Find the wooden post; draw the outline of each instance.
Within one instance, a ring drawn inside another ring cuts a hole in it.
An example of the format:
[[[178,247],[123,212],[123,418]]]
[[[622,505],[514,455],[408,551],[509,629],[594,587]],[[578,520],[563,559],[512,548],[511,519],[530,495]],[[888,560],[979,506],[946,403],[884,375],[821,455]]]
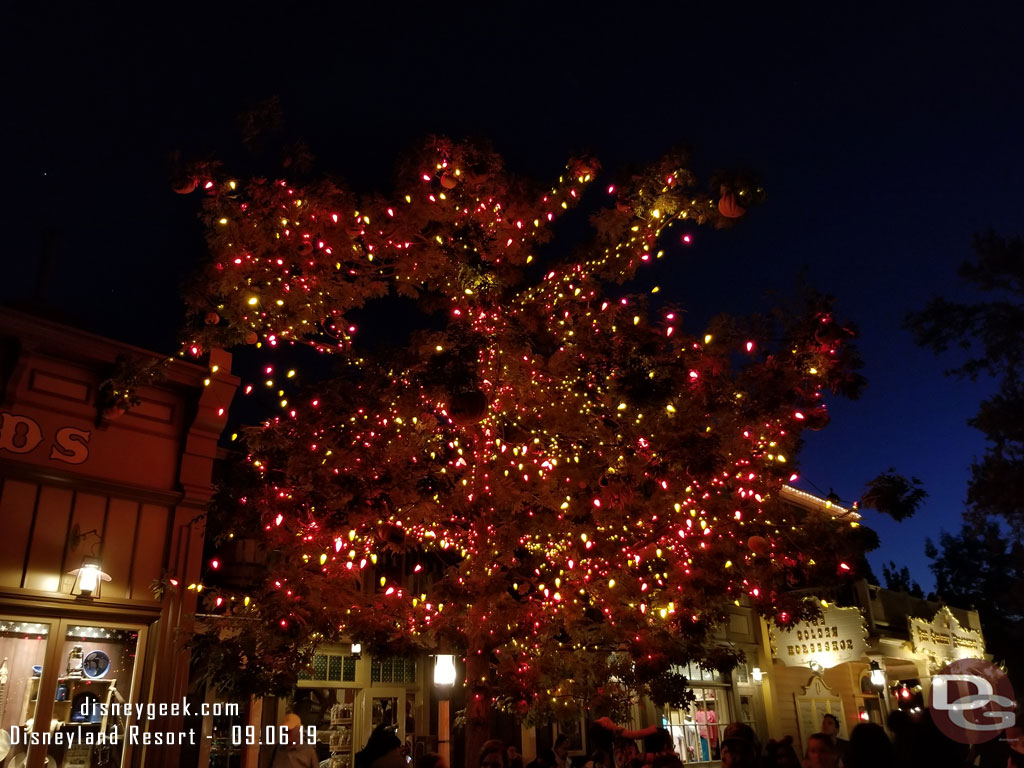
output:
[[[441,757],[445,765],[451,767],[450,736],[450,701],[447,697],[439,700],[438,705],[438,753]]]

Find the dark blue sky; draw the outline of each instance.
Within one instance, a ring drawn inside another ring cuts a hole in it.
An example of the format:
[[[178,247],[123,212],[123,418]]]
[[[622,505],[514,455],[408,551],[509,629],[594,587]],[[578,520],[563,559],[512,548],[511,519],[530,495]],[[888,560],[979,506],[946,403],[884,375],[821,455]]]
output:
[[[817,286],[838,296],[843,313],[859,326],[870,386],[861,401],[834,403],[832,426],[812,436],[802,459],[805,488],[856,500],[866,480],[890,466],[920,478],[931,495],[919,517],[898,525],[868,513],[884,544],[871,562],[905,562],[927,589],[933,583],[923,553],[924,537],[958,527],[970,461],[984,449],[980,436],[964,425],[988,387],[943,378],[952,361],[916,348],[901,326],[902,316],[936,294],[961,295],[955,266],[969,256],[972,233],[989,228],[1008,235],[1022,232],[1024,64],[1017,50],[1024,12],[1010,2],[976,9],[966,4],[859,4],[847,11],[809,3],[783,12],[778,5],[731,3],[710,6],[622,4],[611,10],[521,4],[453,13],[443,8],[337,4],[331,12],[294,6],[176,9],[159,20],[103,15],[83,6],[14,12],[3,51],[8,159],[4,301],[31,296],[42,226],[61,230],[47,299],[87,328],[168,352],[181,310],[175,291],[203,248],[194,216],[198,201],[171,194],[164,163],[170,149],[228,154],[238,146],[235,115],[264,97],[280,94],[289,132],[310,142],[321,163],[362,186],[386,186],[395,155],[427,132],[489,137],[517,170],[539,176],[557,173],[570,153],[590,149],[609,167],[649,160],[679,142],[693,147],[699,172],[744,161],[762,172],[769,198],[740,228],[726,233],[701,232],[668,279],[695,319],[720,311],[747,312],[771,306],[767,293],[791,293],[800,269]]]

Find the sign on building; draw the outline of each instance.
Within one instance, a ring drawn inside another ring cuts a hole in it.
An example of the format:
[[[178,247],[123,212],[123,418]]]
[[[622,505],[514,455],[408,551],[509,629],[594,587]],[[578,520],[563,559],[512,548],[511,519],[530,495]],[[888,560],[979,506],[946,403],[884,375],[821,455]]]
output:
[[[800,739],[805,753],[811,735],[820,731],[823,717],[827,712],[836,716],[841,724],[845,722],[845,716],[841,697],[827,685],[820,676],[814,676],[800,694],[794,693]]]
[[[786,666],[810,667],[819,665],[823,668],[830,668],[846,662],[862,658],[867,650],[867,630],[862,613],[858,608],[842,608],[828,606],[823,608],[820,619],[803,622],[786,629],[771,628],[771,638],[774,657]]]
[[[935,662],[945,664],[959,659],[984,657],[984,641],[980,632],[962,627],[948,607],[942,607],[930,621],[917,618],[908,618],[910,637],[913,652],[927,655]]]

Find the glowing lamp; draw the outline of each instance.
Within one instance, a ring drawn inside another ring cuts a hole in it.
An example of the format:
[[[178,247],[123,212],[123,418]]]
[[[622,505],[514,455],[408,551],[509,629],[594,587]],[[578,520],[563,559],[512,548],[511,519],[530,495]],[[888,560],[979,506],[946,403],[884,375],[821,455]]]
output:
[[[71,592],[73,596],[96,599],[100,597],[102,581],[111,581],[111,577],[102,571],[99,559],[87,556],[83,561],[81,567],[70,571],[69,575],[76,576]]]
[[[880,665],[877,661],[870,661],[870,681],[872,685],[881,690],[886,684],[886,676]]]
[[[362,648],[361,643],[353,642],[350,648],[350,653],[354,658],[359,659],[361,656]]]
[[[455,664],[455,657],[451,654],[438,654],[435,658],[435,662],[433,676],[433,681],[436,686],[450,686],[454,685],[457,676]]]
[[[760,667],[754,667],[751,672],[752,677],[753,681],[757,684],[761,684],[763,680],[763,672]]]

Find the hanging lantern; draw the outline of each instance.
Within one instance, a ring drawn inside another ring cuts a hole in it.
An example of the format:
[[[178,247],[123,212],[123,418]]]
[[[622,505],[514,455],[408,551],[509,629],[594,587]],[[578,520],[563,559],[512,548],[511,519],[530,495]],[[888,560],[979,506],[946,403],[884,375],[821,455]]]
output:
[[[453,394],[447,410],[452,422],[458,426],[469,426],[477,423],[485,417],[489,403],[485,394],[479,389]]]
[[[723,185],[721,188],[721,194],[718,206],[719,211],[725,218],[738,218],[743,216],[746,211],[737,201],[735,192]]]

